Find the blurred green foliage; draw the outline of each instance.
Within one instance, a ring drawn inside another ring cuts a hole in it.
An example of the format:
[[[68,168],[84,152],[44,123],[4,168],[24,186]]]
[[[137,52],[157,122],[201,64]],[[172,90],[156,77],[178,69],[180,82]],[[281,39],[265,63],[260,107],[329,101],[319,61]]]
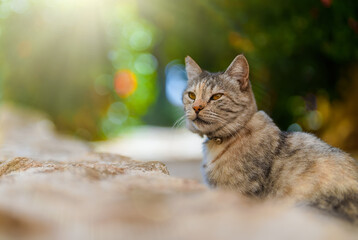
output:
[[[271,113],[281,128],[285,129],[300,118],[315,109],[315,95],[320,92],[327,93],[331,99],[340,98],[337,84],[347,67],[358,60],[358,1],[352,1],[312,0],[295,1],[279,0],[274,2],[258,0],[224,1],[217,0],[207,1],[193,1],[185,0],[176,2],[156,0],[149,3],[143,0],[139,6],[143,6],[143,16],[149,19],[162,30],[162,39],[156,53],[166,62],[174,58],[183,58],[187,55],[191,55],[203,68],[213,71],[224,70],[235,56],[240,53],[244,53],[249,60],[251,71],[251,78],[259,107]]]
[[[148,107],[156,98],[156,76],[157,60],[150,52],[155,31],[146,21],[140,18],[137,13],[137,5],[130,2],[118,4],[111,2],[90,1],[26,0],[7,0],[0,3],[0,48],[1,56],[0,63],[3,86],[4,99],[40,109],[48,113],[52,118],[59,129],[72,133],[91,140],[116,136],[122,130],[129,126],[141,123],[139,119],[146,111]],[[129,96],[123,97],[117,95],[114,88],[116,72],[126,70],[135,74],[136,88],[134,93]]]
[[[181,109],[170,104],[165,95],[165,68],[169,62],[178,59],[182,62],[186,55],[190,55],[204,68],[211,71],[223,71],[237,54],[244,53],[249,61],[253,86],[259,107],[270,113],[278,125],[283,129],[319,131],[324,128],[321,114],[317,109],[317,98],[323,98],[330,102],[344,99],[341,86],[351,86],[357,76],[345,74],[357,66],[358,54],[358,2],[353,0],[304,0],[300,1],[286,0],[269,1],[257,0],[206,0],[192,1],[156,0],[86,1],[54,0],[50,1],[8,0],[0,3],[0,63],[3,98],[39,108],[49,113],[59,128],[90,139],[95,139],[115,136],[126,127],[144,123],[170,126],[182,114]],[[117,71],[127,69],[134,73],[138,84],[133,94],[127,97],[118,96],[113,86]]]

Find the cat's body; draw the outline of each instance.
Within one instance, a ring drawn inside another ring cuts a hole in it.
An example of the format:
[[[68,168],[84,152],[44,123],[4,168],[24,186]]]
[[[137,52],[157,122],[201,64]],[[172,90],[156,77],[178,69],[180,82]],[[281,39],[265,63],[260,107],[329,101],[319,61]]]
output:
[[[224,73],[212,74],[201,70],[199,66],[190,58],[186,58],[186,68],[189,80],[187,89],[184,94],[183,98],[187,119],[187,125],[190,130],[201,135],[207,135],[204,145],[203,173],[205,179],[210,186],[236,190],[246,196],[262,199],[283,199],[314,206],[331,212],[352,221],[358,221],[358,164],[349,155],[336,148],[332,147],[310,134],[298,132],[282,132],[263,111],[257,111],[256,105],[248,78],[248,65],[246,59],[240,54]]]

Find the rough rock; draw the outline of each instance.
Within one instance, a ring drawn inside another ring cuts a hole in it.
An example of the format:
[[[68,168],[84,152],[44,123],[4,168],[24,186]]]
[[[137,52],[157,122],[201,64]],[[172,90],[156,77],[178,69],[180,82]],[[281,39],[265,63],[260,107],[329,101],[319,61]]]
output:
[[[92,152],[86,143],[70,138],[57,135],[53,130],[50,123],[37,115],[8,106],[2,108],[0,114],[1,139],[0,150],[0,239],[157,239],[307,239],[357,239],[358,231],[353,226],[315,213],[305,209],[286,207],[276,203],[263,203],[245,199],[232,192],[208,190],[204,185],[190,180],[171,177],[163,164],[159,162],[139,162],[120,155]]]

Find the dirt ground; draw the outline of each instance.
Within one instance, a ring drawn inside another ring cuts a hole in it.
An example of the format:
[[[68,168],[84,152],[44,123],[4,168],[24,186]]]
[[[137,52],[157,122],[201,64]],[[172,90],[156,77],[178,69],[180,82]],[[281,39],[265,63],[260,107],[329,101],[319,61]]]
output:
[[[40,114],[8,106],[1,106],[0,113],[0,239],[59,239],[109,239],[179,239],[291,239],[358,239],[358,229],[344,222],[321,215],[309,209],[290,206],[282,202],[257,202],[241,197],[235,192],[212,190],[200,183],[199,161],[187,159],[183,161],[164,161],[167,167],[160,161],[138,161],[115,153],[97,153],[88,143],[57,134],[49,121]]]

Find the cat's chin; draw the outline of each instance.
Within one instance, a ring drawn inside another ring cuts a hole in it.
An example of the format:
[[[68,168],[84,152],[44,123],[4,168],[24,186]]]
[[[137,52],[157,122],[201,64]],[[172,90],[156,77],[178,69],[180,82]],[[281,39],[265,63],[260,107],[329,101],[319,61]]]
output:
[[[197,121],[187,120],[186,125],[187,128],[192,132],[200,135],[201,136],[206,135],[207,131],[208,133],[210,129],[206,129],[211,127],[207,126],[210,124],[203,121]]]
[[[221,125],[218,125],[214,123],[207,124],[187,119],[186,124],[187,129],[194,133],[195,133],[201,136],[201,137],[205,135],[206,136],[210,138],[217,137],[226,138],[224,137],[232,136],[236,133],[234,132],[228,132],[226,128]],[[241,129],[239,129],[234,128],[238,131]]]

